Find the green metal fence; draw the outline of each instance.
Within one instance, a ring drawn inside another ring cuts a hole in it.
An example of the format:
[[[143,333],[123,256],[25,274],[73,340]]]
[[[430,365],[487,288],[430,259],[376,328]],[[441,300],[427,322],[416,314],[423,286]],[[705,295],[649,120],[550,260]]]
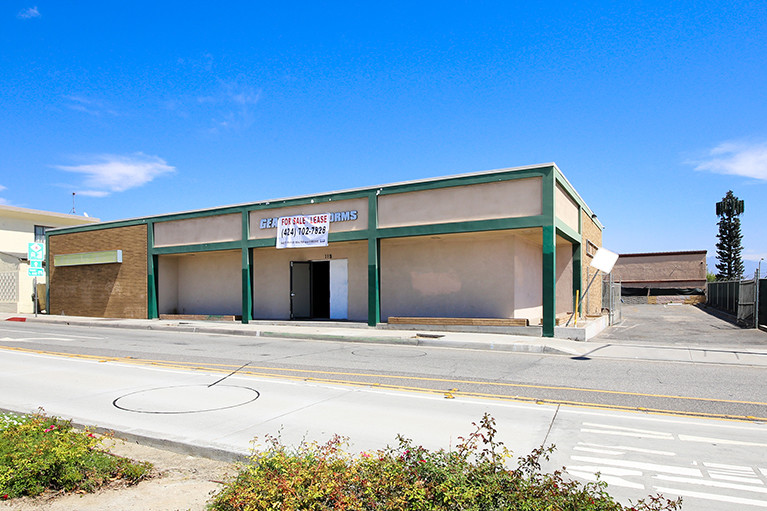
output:
[[[746,281],[734,281],[712,282],[707,283],[706,294],[707,297],[706,304],[737,316],[741,289],[741,284],[749,284],[753,285],[753,279]],[[758,294],[758,321],[760,325],[767,325],[767,278],[759,280],[753,293]],[[749,324],[751,327],[755,326],[753,321],[754,317],[750,317]]]
[[[719,282],[711,282],[707,283],[707,304],[734,315],[736,315],[737,311],[739,295],[740,281],[721,281]]]

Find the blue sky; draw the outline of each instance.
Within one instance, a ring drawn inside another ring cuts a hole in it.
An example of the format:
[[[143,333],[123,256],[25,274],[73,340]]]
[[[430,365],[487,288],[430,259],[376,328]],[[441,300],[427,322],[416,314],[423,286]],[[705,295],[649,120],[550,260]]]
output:
[[[68,213],[76,191],[76,212],[110,220],[555,161],[605,225],[604,245],[618,253],[706,249],[713,256],[717,230],[714,204],[731,188],[747,207],[742,219],[746,263],[767,256],[767,11],[766,2],[390,2],[366,6],[357,2],[235,3],[157,2],[24,2],[5,0],[0,8],[0,203]]]

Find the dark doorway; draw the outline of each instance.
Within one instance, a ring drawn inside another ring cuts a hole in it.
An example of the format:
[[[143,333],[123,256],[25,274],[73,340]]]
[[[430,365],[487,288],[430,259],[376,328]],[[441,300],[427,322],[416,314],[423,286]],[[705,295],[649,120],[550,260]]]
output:
[[[330,266],[329,261],[292,261],[291,266],[291,287],[290,291],[291,303],[291,319],[330,319]]]

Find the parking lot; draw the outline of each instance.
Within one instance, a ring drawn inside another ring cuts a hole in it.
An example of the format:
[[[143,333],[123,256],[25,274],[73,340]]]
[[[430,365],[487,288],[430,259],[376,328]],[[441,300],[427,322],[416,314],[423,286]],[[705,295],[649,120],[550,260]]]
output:
[[[628,342],[655,343],[665,345],[683,344],[688,345],[737,346],[767,347],[767,332],[754,329],[742,329],[725,315],[714,309],[702,306],[686,305],[651,305],[647,304],[635,305],[624,304],[622,311],[623,319],[621,323],[608,328],[596,337],[593,341]]]

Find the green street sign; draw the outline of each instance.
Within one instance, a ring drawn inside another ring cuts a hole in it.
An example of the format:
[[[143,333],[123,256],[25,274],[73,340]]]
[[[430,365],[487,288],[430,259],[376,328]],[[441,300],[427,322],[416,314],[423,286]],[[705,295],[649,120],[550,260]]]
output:
[[[35,261],[44,261],[44,245],[37,243],[29,243],[28,248],[28,259],[30,262]]]

